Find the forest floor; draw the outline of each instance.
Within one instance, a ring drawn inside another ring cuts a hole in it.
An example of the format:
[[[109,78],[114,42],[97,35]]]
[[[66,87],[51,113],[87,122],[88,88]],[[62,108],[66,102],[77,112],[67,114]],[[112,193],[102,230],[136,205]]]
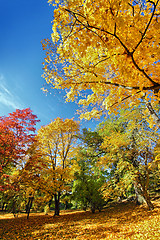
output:
[[[155,209],[151,211],[147,210],[146,206],[137,206],[131,202],[124,202],[107,208],[101,212],[97,212],[93,214],[91,212],[77,211],[61,211],[60,216],[54,217],[52,212],[47,215],[36,213],[31,213],[28,221],[25,214],[21,214],[15,219],[12,214],[0,214],[0,239],[7,239],[12,240],[17,239],[40,240],[47,239],[45,240],[54,239],[59,240],[63,239],[67,240],[74,239],[78,240],[111,239],[127,240],[131,239],[150,240],[156,240],[160,239],[160,199],[153,201]]]

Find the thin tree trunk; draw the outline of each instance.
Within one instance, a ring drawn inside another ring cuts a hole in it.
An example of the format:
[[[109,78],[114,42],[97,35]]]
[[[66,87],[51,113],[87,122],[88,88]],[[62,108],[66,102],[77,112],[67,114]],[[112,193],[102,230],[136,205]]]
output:
[[[32,205],[34,197],[29,197],[29,200],[26,208],[27,218],[28,220],[29,218],[29,216]]]
[[[59,191],[57,195],[57,193],[54,194],[55,206],[55,214],[53,215],[58,216],[59,216],[60,210],[60,193]]]
[[[146,150],[144,158],[145,164],[145,175],[142,179],[141,177],[141,182],[140,182],[142,190],[142,194],[148,206],[149,210],[153,210],[154,208],[153,204],[152,203],[149,195],[147,190],[149,185],[149,175],[148,162],[149,150],[147,146],[146,149]]]
[[[5,207],[5,202],[3,202],[2,205],[2,211],[4,211]]]
[[[14,216],[15,217],[16,217],[16,213],[19,211],[17,211],[16,200],[14,198],[12,205],[12,212]]]
[[[91,204],[91,209],[92,213],[95,213],[95,205],[93,204]]]
[[[68,201],[65,201],[65,210],[69,209],[68,208]]]
[[[52,203],[53,197],[53,195],[49,201],[48,205],[49,207],[49,211]]]

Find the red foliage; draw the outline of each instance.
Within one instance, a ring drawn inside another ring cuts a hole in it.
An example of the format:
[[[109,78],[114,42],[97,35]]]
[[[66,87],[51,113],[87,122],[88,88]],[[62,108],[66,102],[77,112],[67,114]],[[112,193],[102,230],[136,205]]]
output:
[[[36,128],[35,127],[36,123],[40,121],[38,119],[37,121],[37,116],[33,114],[30,108],[25,108],[27,109],[20,110],[18,109],[14,112],[9,114],[7,117],[5,116],[0,117],[0,174],[1,178],[3,177],[3,173],[5,173],[5,168],[11,164],[15,165],[19,159],[22,159],[25,155],[28,148],[34,141]]]

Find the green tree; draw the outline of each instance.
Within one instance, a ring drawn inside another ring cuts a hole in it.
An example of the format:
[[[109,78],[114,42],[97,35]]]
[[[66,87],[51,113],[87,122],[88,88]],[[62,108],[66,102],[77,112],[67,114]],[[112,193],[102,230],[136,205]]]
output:
[[[103,206],[104,202],[104,200],[100,189],[105,180],[103,169],[100,169],[97,165],[98,160],[101,155],[102,157],[103,151],[100,147],[103,141],[101,136],[96,131],[92,131],[88,130],[86,128],[82,130],[82,134],[79,134],[79,138],[81,142],[81,147],[78,147],[78,151],[76,159],[77,164],[77,168],[75,170],[75,178],[73,186],[73,194],[75,199],[80,205],[82,207],[85,209],[88,207],[90,207],[93,213],[94,211],[95,213],[95,209],[99,209],[100,211]]]
[[[105,182],[105,178],[102,174],[102,173],[96,171],[95,164],[91,162],[91,161],[87,159],[87,154],[84,150],[80,150],[78,153],[78,158],[77,162],[78,166],[78,170],[75,173],[75,178],[72,189],[74,198],[75,200],[79,205],[79,206],[85,210],[89,207],[90,207],[92,212],[94,213],[97,208],[100,211],[102,209],[105,202],[102,195],[101,188],[104,182]]]

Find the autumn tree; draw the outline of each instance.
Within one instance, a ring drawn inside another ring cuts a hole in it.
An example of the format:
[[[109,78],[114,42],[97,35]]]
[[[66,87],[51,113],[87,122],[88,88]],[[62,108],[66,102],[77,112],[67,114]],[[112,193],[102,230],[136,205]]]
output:
[[[38,142],[39,140],[41,150],[43,154],[44,160],[47,165],[45,169],[44,178],[44,183],[43,187],[46,193],[49,197],[50,202],[54,197],[55,207],[55,215],[59,215],[59,210],[60,198],[62,193],[68,190],[67,183],[71,181],[72,176],[71,169],[71,160],[70,162],[72,151],[73,151],[76,138],[76,134],[78,133],[79,129],[79,124],[72,119],[66,119],[64,120],[59,117],[46,126],[42,127],[38,130]]]
[[[6,177],[8,182],[8,175],[6,175],[6,174],[9,168],[14,166],[14,168],[17,164],[21,164],[22,167],[23,165],[23,161],[27,151],[28,147],[34,142],[35,132],[36,128],[35,127],[36,123],[40,121],[38,119],[37,121],[37,116],[32,113],[31,109],[27,108],[22,110],[17,109],[15,112],[11,113],[7,116],[0,117],[0,172],[1,182],[5,181]],[[7,185],[2,183],[1,189],[2,188]]]
[[[10,129],[6,126],[2,125],[0,127],[0,169],[1,187],[1,192],[6,187],[9,185],[9,174],[11,167],[13,167],[15,159],[14,158],[16,155],[16,143],[13,131],[9,130]]]
[[[118,0],[107,0],[93,1],[89,0],[65,1],[58,1],[48,0],[50,4],[56,5],[54,13],[51,40],[47,39],[42,42],[43,47],[46,52],[46,56],[44,64],[44,72],[43,76],[48,84],[55,88],[67,90],[67,100],[75,101],[77,99],[78,103],[84,107],[84,111],[80,116],[88,119],[95,117],[99,118],[102,114],[109,110],[114,111],[119,107],[129,107],[132,103],[136,104],[143,100],[146,104],[148,111],[159,126],[160,120],[159,115],[156,107],[159,100],[159,94],[160,82],[159,78],[160,72],[159,50],[160,8],[159,0],[143,0],[145,1],[126,0],[122,1]]]
[[[155,161],[154,154],[154,148],[158,139],[159,139],[159,135],[157,132],[150,128],[142,112],[141,105],[139,108],[135,108],[130,111],[130,109],[121,115],[121,117],[107,121],[101,128],[100,132],[104,136],[104,140],[102,144],[102,148],[106,149],[106,153],[101,159],[103,164],[105,164],[112,169],[114,168],[114,174],[111,180],[107,182],[106,187],[106,195],[114,192],[118,194],[117,197],[121,192],[122,196],[126,196],[126,192],[131,190],[132,187],[134,187],[136,193],[141,194],[144,198],[149,208],[149,209],[153,209],[153,205],[151,202],[150,197],[148,191],[150,183],[150,177],[151,171]]]
[[[42,181],[43,170],[46,166],[43,160],[43,155],[39,146],[39,143],[36,138],[33,143],[28,149],[26,153],[26,159],[25,164],[23,168],[17,170],[16,174],[17,180],[19,184],[19,190],[18,194],[21,195],[22,200],[21,204],[24,207],[27,214],[27,220],[29,217],[30,211],[32,207],[33,202],[37,202],[37,199],[39,195],[39,191],[41,187],[43,180]],[[43,201],[44,203],[44,198]]]

